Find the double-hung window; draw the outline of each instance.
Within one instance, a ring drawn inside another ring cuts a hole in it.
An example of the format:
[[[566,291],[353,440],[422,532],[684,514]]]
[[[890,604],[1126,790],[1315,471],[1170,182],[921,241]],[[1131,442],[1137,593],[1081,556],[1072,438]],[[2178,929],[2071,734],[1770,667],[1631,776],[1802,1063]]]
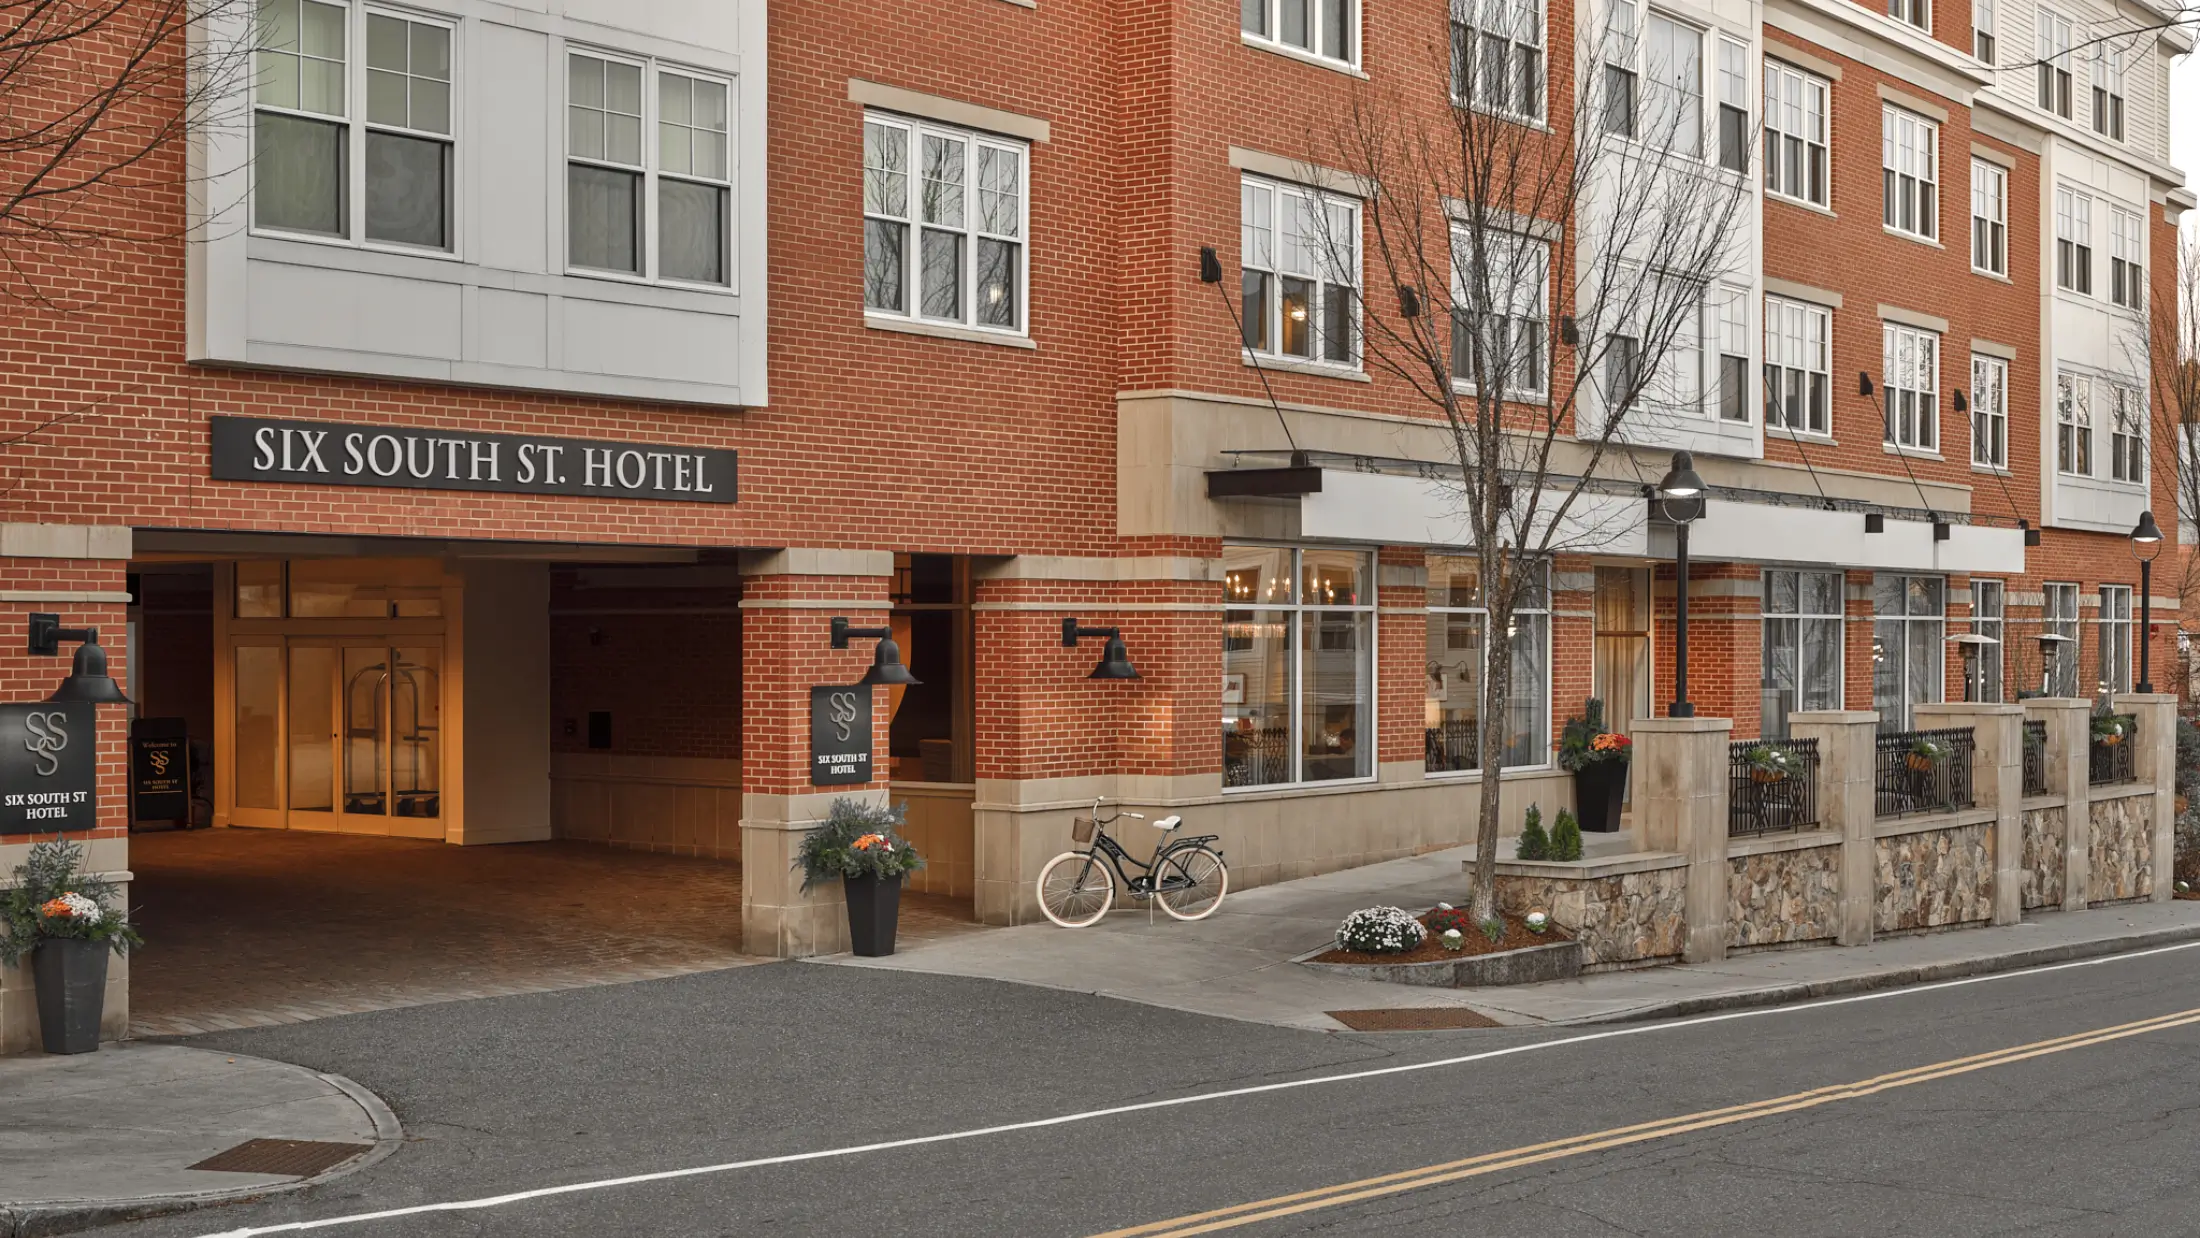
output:
[[[1476,558],[1432,553],[1428,558],[1426,692],[1424,727],[1426,770],[1432,774],[1479,769],[1488,614]],[[1506,767],[1543,765],[1550,760],[1550,608],[1547,578],[1541,564],[1520,564],[1517,570],[1528,574],[1513,607],[1506,712],[1501,721]]]
[[[2111,405],[2110,447],[2111,479],[2120,482],[2137,483],[2145,481],[2145,423],[2144,394],[2140,388],[2120,383],[2108,383]]]
[[[1926,32],[1931,30],[1931,18],[1929,0],[1887,0],[1887,12],[1891,16]]]
[[[1258,354],[1344,365],[1356,364],[1360,213],[1357,202],[1302,187],[1246,177],[1241,186],[1241,252],[1244,344]]]
[[[1830,311],[1820,306],[1769,296],[1765,298],[1765,426],[1797,433],[1830,434]]]
[[[1839,709],[1842,705],[1844,620],[1843,613],[1843,573],[1766,569],[1761,577],[1763,736],[1770,738],[1786,737],[1789,714],[1796,711]]]
[[[2007,171],[1998,165],[1974,159],[1971,164],[1972,266],[1974,270],[2000,275],[2007,275]]]
[[[2037,82],[2036,99],[2039,107],[2065,119],[2072,117],[2072,74],[2070,65],[2073,37],[2071,19],[2044,7],[2037,9],[2036,22],[2037,43],[2036,76]]]
[[[1883,108],[1884,225],[1895,231],[1927,239],[1938,238],[1937,215],[1938,126],[1926,118],[1900,108],[1889,106]]]
[[[1452,375],[1455,383],[1477,387],[1486,380],[1507,399],[1540,399],[1548,390],[1547,352],[1550,248],[1546,242],[1525,235],[1481,229],[1482,255],[1474,253],[1474,232],[1455,228],[1452,235],[1453,265]]]
[[[1746,423],[1749,419],[1749,392],[1751,337],[1748,309],[1750,298],[1747,290],[1721,284],[1714,293],[1718,340],[1717,413],[1721,420]]]
[[[254,223],[259,228],[439,251],[454,248],[453,27],[416,16],[311,0],[265,0],[258,6],[254,74]],[[364,45],[364,107],[353,105],[354,46]]]
[[[2092,50],[2092,98],[2091,123],[2096,132],[2117,141],[2124,139],[2125,77],[2122,54],[2112,41],[2102,40],[2094,44]]]
[[[2141,309],[2144,303],[2142,275],[2143,235],[2143,219],[2137,213],[2113,206],[2109,213],[2111,228],[2110,298],[2113,304],[2130,309]]]
[[[1249,39],[1347,65],[1358,63],[1359,17],[1356,0],[1241,0],[1241,32]]]
[[[571,268],[688,283],[723,285],[730,281],[730,85],[727,81],[608,53],[573,51],[567,55],[567,263]]]
[[[2090,408],[2090,380],[2084,376],[2063,372],[2056,376],[2057,470],[2064,474],[2089,477],[2093,475],[2092,452],[2093,429]]]
[[[1354,550],[1229,545],[1223,548],[1225,587],[1221,690],[1224,787],[1233,788],[1371,777],[1375,750],[1372,555]]]
[[[1892,322],[1884,324],[1885,441],[1901,447],[1933,452],[1938,449],[1937,420],[1939,335],[1927,330]]]
[[[2106,692],[2129,692],[2132,685],[2132,586],[2104,584],[2100,588],[2099,641],[2099,687]]]
[[[2006,468],[2008,463],[2008,424],[2006,398],[2008,364],[2003,358],[1974,354],[1971,363],[1971,387],[1970,402],[1972,426],[1972,464],[1989,468]]]
[[[1939,702],[1943,697],[1945,602],[1945,578],[1879,573],[1874,578],[1873,636],[1874,702],[1881,730],[1906,730],[1910,725],[1914,705]]]
[[[1995,64],[1997,51],[1996,16],[1997,0],[1973,0],[1972,6],[1974,45],[1974,57],[1989,65]]]
[[[1026,146],[1011,140],[901,117],[873,114],[865,122],[865,306],[869,314],[912,318],[1006,333],[1024,332],[1027,271],[1024,250],[1027,227]]]
[[[1705,299],[1680,305],[1681,290],[1672,286],[1675,282],[1692,282],[1682,275],[1652,274],[1647,277],[1667,286],[1644,293],[1644,307],[1674,306],[1675,327],[1670,339],[1646,376],[1645,395],[1651,407],[1663,413],[1702,417],[1705,392]]]
[[[2055,279],[2058,287],[2084,295],[2092,295],[2091,265],[2093,254],[2091,226],[2092,202],[2090,196],[2059,185],[2055,191],[2056,246],[2055,257]]]
[[[1451,0],[1451,62],[1453,95],[1459,103],[1527,121],[1543,120],[1545,99],[1543,0]]]
[[[2079,600],[2077,583],[2050,583],[2043,584],[2042,631],[2045,635],[2064,637],[2060,642],[2042,642],[2053,651],[2047,654],[2043,677],[2048,695],[2067,698],[2077,695]]]
[[[1765,178],[1767,193],[1823,207],[1829,205],[1827,122],[1829,87],[1826,80],[1769,59],[1764,63],[1765,122]]]
[[[1717,135],[1719,164],[1730,171],[1745,174],[1752,142],[1748,109],[1748,49],[1743,43],[1722,37],[1718,42],[1717,79],[1719,102]]]
[[[1643,107],[1638,138],[1651,145],[1696,157],[1702,156],[1704,135],[1703,31],[1654,11],[1648,13],[1642,52]]]
[[[1603,127],[1607,134],[1631,138],[1636,136],[1640,110],[1637,63],[1641,40],[1639,25],[1640,14],[1634,0],[1614,0],[1607,9],[1607,26],[1603,41]]]
[[[1975,658],[1979,702],[2002,702],[2004,693],[2003,654],[2005,636],[2005,581],[1973,577],[1971,583],[1971,610],[1970,629],[1973,634],[1986,637],[1996,643],[1979,646]]]

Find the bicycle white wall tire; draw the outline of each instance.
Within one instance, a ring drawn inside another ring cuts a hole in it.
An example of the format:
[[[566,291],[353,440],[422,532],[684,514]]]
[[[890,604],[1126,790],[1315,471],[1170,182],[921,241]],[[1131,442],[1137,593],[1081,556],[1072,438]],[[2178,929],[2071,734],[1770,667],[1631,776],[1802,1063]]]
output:
[[[1045,865],[1036,881],[1037,899],[1043,914],[1056,925],[1067,928],[1087,927],[1100,921],[1112,907],[1116,883],[1112,867],[1104,858],[1094,854],[1072,851],[1057,855]]]
[[[1156,870],[1156,899],[1167,914],[1180,921],[1197,921],[1205,918],[1220,906],[1228,890],[1227,868],[1221,855],[1208,847],[1200,846],[1180,849],[1170,854]],[[1186,883],[1181,888],[1167,889],[1172,874]]]

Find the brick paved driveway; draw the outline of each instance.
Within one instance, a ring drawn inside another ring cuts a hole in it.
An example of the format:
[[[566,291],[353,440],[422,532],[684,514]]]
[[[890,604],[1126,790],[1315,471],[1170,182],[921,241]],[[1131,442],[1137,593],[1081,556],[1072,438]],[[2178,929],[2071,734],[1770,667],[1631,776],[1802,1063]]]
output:
[[[228,829],[137,835],[131,842],[132,904],[149,944],[130,964],[133,1033],[164,1035],[273,1024],[435,1002],[656,978],[764,961],[741,952],[739,864],[560,842],[460,847],[433,842],[278,831]],[[900,931],[910,942],[971,928],[968,905],[909,895]]]

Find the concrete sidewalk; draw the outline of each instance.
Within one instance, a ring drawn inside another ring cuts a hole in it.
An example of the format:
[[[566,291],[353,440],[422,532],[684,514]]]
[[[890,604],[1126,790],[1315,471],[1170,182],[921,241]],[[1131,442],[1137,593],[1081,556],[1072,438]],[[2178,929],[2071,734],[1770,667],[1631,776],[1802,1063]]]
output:
[[[14,1237],[62,1233],[130,1218],[290,1190],[355,1171],[393,1152],[402,1135],[395,1117],[378,1098],[344,1078],[253,1057],[164,1044],[124,1042],[81,1056],[31,1054],[0,1058],[0,1233]],[[305,1141],[357,1148],[327,1148],[323,1159],[343,1158],[326,1168],[294,1173],[197,1169],[192,1166],[253,1140]]]
[[[1860,948],[1813,947],[1748,954],[1715,964],[1665,966],[1507,988],[1432,989],[1319,973],[1290,961],[1328,943],[1344,914],[1382,902],[1415,909],[1464,898],[1466,847],[1233,893],[1209,920],[1185,925],[1139,907],[1118,910],[1089,930],[1065,930],[1046,923],[982,932],[920,945],[881,960],[835,955],[815,962],[1007,980],[1083,992],[1198,1013],[1308,1029],[1342,1030],[1330,1010],[1467,1006],[1506,1024],[1612,1022],[1769,1004],[2031,966],[2200,939],[2200,901],[2126,905],[2076,913],[2051,913],[2018,925],[1891,938]]]

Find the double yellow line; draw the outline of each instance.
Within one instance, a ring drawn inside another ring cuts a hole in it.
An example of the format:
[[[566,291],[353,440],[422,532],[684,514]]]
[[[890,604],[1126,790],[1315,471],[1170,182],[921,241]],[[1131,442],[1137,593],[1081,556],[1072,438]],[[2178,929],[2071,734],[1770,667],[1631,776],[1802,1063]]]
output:
[[[2200,1007],[2135,1022],[2111,1026],[1732,1107],[1705,1111],[1510,1149],[1112,1231],[1095,1238],[1186,1238],[1562,1159],[1783,1114],[2166,1029],[2200,1023]]]

